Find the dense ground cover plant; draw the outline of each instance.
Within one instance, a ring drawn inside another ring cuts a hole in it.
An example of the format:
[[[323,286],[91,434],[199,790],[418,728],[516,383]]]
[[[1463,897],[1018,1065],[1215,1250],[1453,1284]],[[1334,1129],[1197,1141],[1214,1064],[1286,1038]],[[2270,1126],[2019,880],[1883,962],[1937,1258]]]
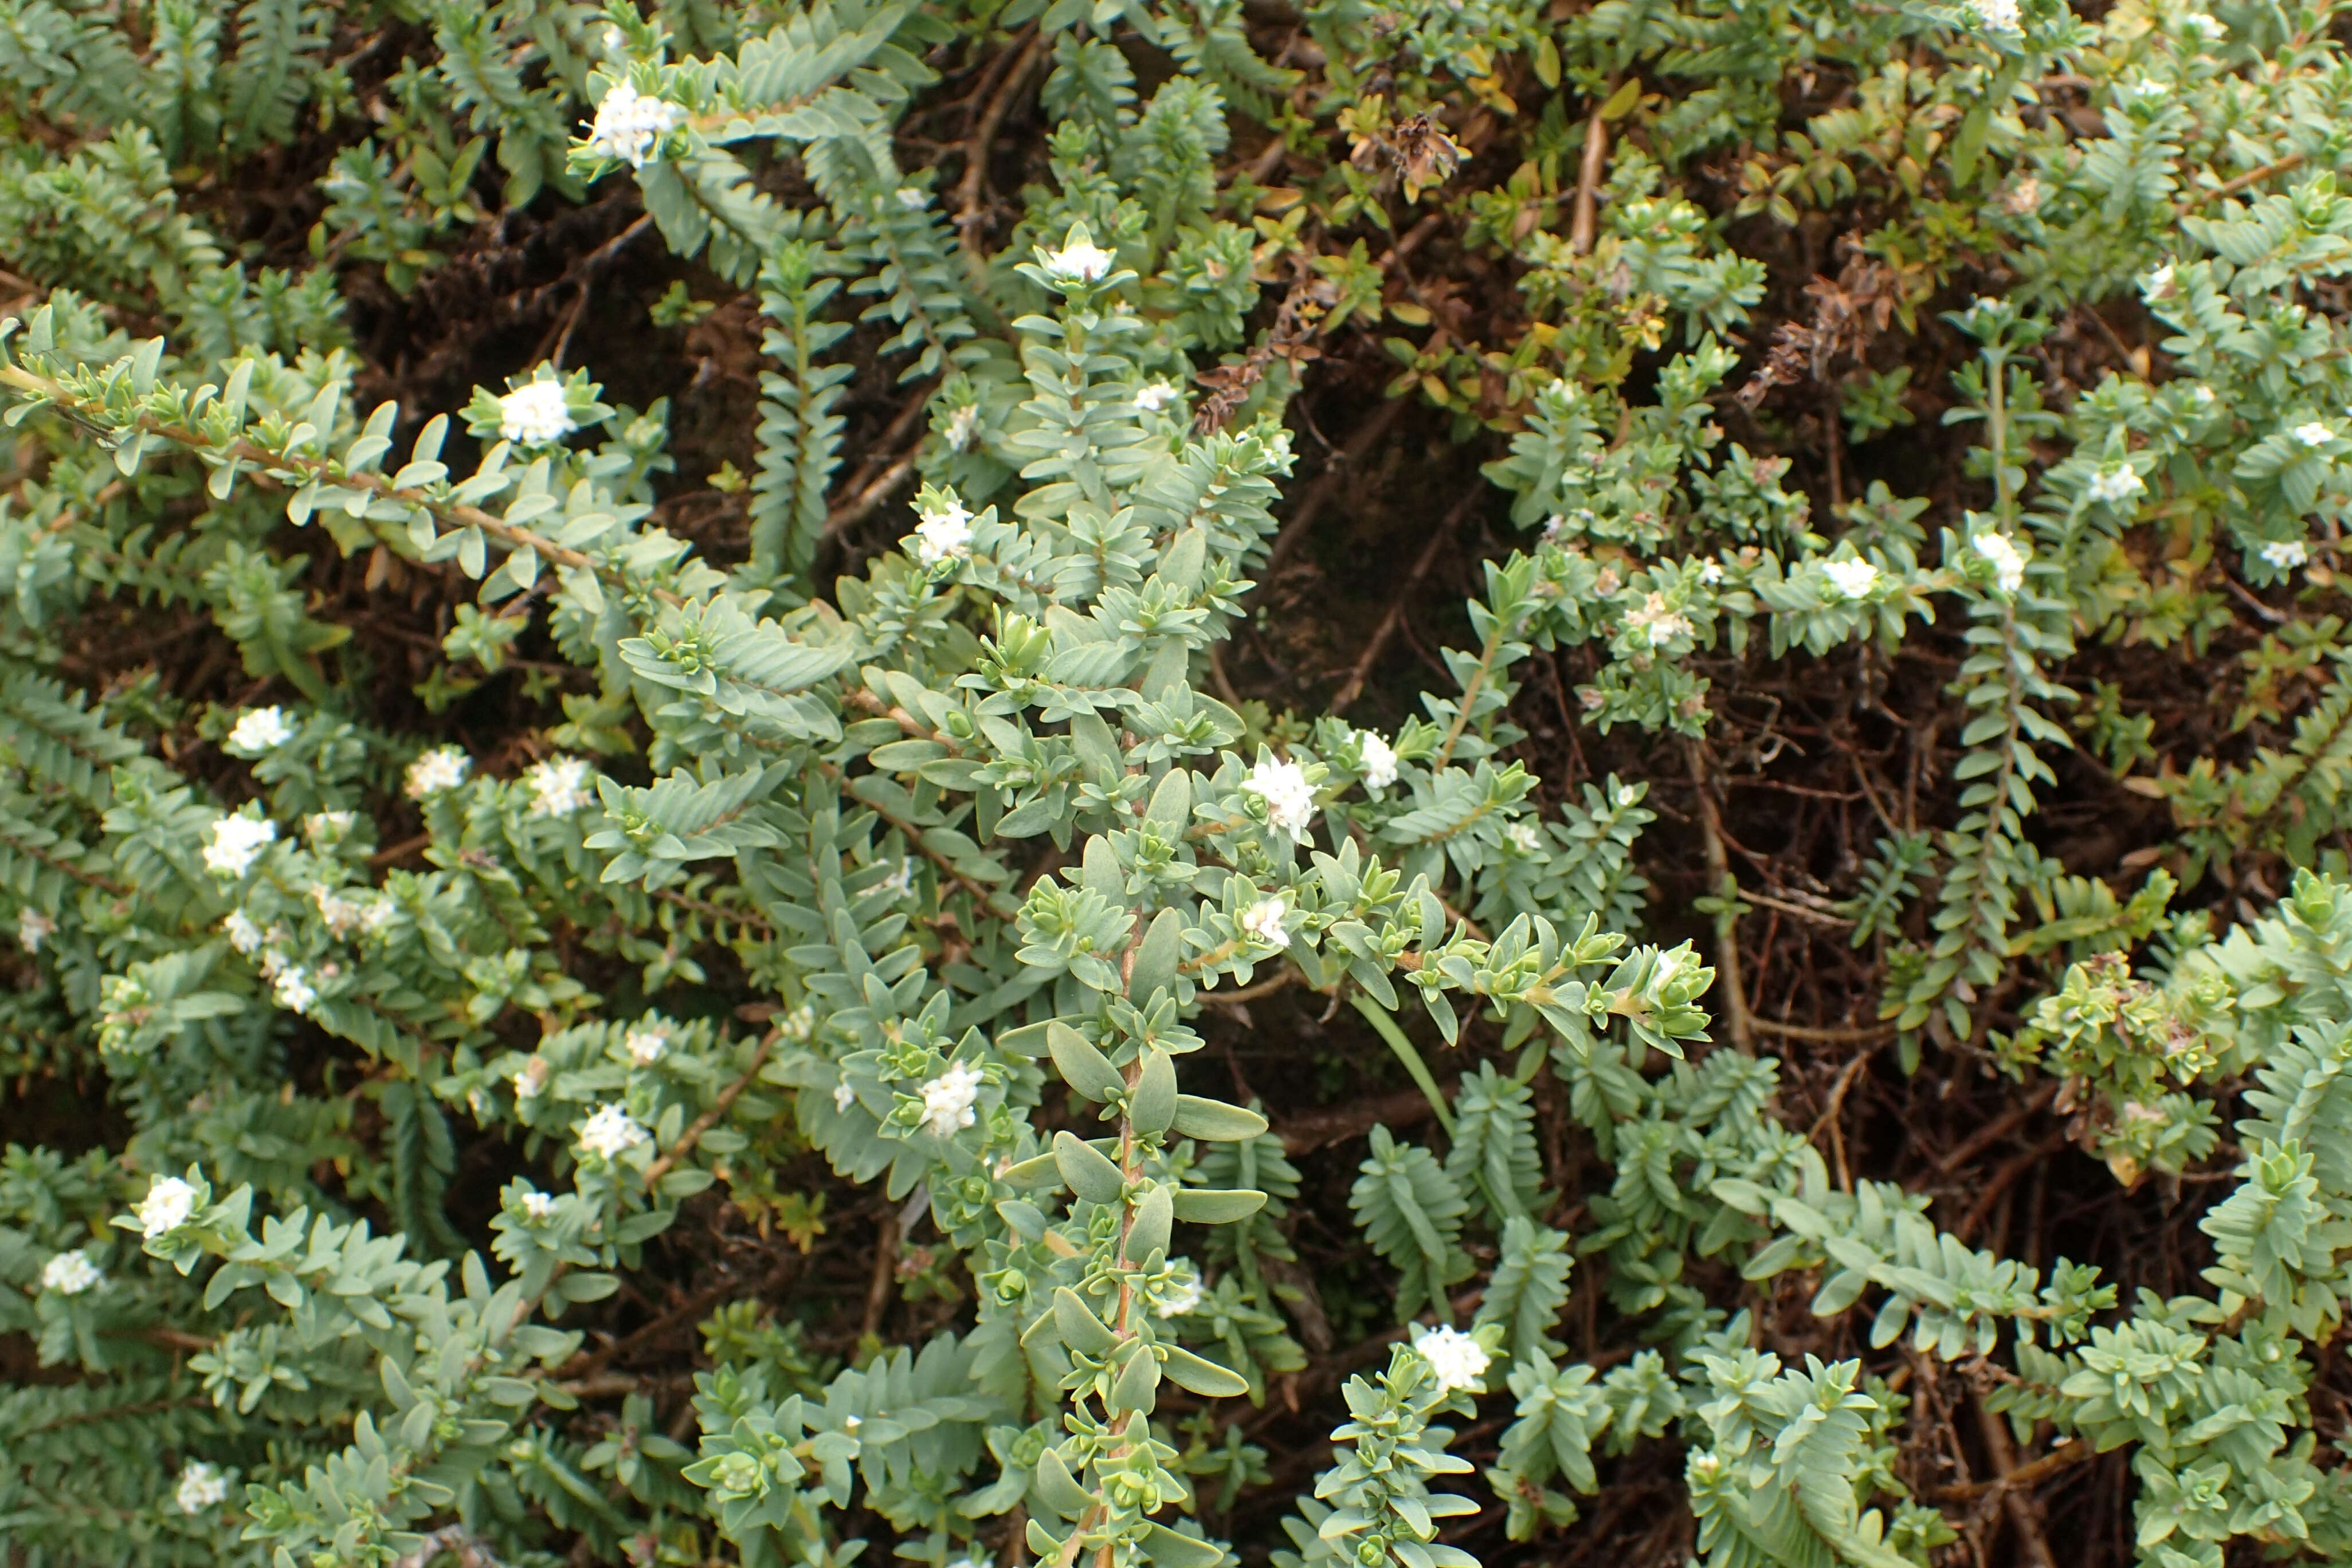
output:
[[[1,0],[0,924],[12,938],[0,1004],[0,1541],[10,1563],[1075,1564],[1851,1563],[2324,1561],[2352,1553],[2341,1321],[2352,1290],[2352,667],[2336,558],[2351,479],[2351,73],[2329,5],[1516,4],[587,5]]]

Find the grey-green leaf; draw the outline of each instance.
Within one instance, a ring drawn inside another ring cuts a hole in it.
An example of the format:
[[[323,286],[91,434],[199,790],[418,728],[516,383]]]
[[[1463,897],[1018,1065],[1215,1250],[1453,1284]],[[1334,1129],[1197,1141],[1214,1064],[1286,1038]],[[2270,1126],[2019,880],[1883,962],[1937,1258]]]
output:
[[[1213,1099],[1179,1094],[1174,1100],[1173,1125],[1178,1134],[1214,1142],[1239,1142],[1255,1138],[1267,1131],[1268,1124],[1263,1114]]]
[[[1055,1134],[1055,1157],[1063,1177],[1076,1195],[1086,1201],[1107,1205],[1119,1201],[1124,1183],[1119,1168],[1092,1147],[1066,1131]]]
[[[1221,1190],[1189,1188],[1178,1190],[1173,1198],[1174,1217],[1184,1222],[1213,1225],[1234,1223],[1255,1214],[1266,1202],[1265,1193],[1248,1189]]]
[[[1110,1100],[1127,1088],[1124,1078],[1108,1059],[1076,1029],[1056,1020],[1047,1026],[1046,1041],[1054,1064],[1066,1083],[1087,1099],[1100,1103]]]
[[[1185,1389],[1201,1396],[1214,1398],[1233,1397],[1247,1393],[1249,1384],[1242,1375],[1175,1345],[1164,1347],[1164,1375]]]
[[[1147,1001],[1155,991],[1165,989],[1172,992],[1177,982],[1184,919],[1175,909],[1164,909],[1154,918],[1135,954],[1127,988],[1128,996],[1139,1002]]]
[[[1155,1136],[1166,1131],[1175,1118],[1180,1100],[1173,1061],[1169,1053],[1155,1046],[1146,1046],[1140,1072],[1130,1100],[1129,1119],[1138,1133]]]

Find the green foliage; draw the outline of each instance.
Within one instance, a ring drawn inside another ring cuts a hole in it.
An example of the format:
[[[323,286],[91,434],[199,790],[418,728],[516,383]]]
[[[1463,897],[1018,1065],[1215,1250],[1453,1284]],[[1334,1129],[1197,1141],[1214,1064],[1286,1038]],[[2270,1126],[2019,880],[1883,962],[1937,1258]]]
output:
[[[1239,1499],[1286,1476],[1284,1564],[1471,1568],[1449,1519],[1528,1542],[1571,1528],[1620,1459],[1679,1445],[1696,1560],[1712,1568],[1896,1568],[1956,1539],[1905,1480],[1906,1379],[1957,1366],[2019,1444],[2130,1449],[2137,1551],[2158,1568],[2352,1552],[2352,1485],[2319,1440],[2352,1282],[2352,889],[2343,871],[2352,652],[2321,601],[2352,480],[2341,132],[2352,89],[2328,16],[1969,5],[1300,7],[1284,48],[1237,3],[391,5],[0,0],[0,226],[10,237],[0,388],[12,442],[0,517],[1,1068],[27,1108],[0,1165],[0,1322],[30,1363],[0,1395],[0,1521],[26,1563],[851,1563],[1225,1565]],[[1745,903],[1711,803],[1708,748],[1759,691],[1914,660],[1937,668],[1951,770],[1869,810],[1878,849],[1790,913],[1846,927],[1905,1072],[1940,1058],[2037,1079],[2122,1185],[2200,1184],[2199,1289],[2133,1298],[2089,1263],[2011,1258],[1801,1131],[1815,1089],[1734,994]],[[1360,349],[1473,447],[1522,542],[1487,562],[1443,683],[1390,731],[1240,701],[1221,662],[1272,563],[1301,379]],[[667,245],[653,330],[739,333],[748,474],[713,468],[733,532],[685,520],[667,404],[570,363],[571,327],[454,407],[400,407],[443,374],[383,362],[387,311],[432,314],[574,214],[615,220],[541,296],[589,301],[637,233]],[[1426,1140],[1370,1122],[1341,1208],[1247,1089],[1225,1025],[1290,988],[1430,1100]],[[665,1296],[719,1215],[807,1251],[829,1225],[880,1227],[864,1322],[822,1352],[748,1280]],[[2236,648],[2243,754],[2188,764],[2094,657],[2200,654]],[[1873,344],[1937,333],[1958,476],[1930,493],[1843,482],[1843,449],[1914,439],[1926,384]],[[2094,877],[2051,824],[2070,772],[2104,767],[2169,817],[2159,853]],[[1691,764],[1545,791],[1535,714],[1595,737],[1654,736]],[[1310,1487],[1245,1413],[1370,1365]],[[1665,814],[1704,837],[1717,964],[1673,939],[1688,889],[1642,851]],[[1754,234],[1845,235],[1789,315]],[[1010,205],[990,140],[1034,77],[1044,124]],[[1803,384],[1832,463],[1817,505],[1773,398]],[[2081,323],[2129,309],[2158,336],[2080,374]],[[626,1352],[694,1328],[690,1377],[629,1371]],[[1801,1300],[1842,1359],[1768,1349]],[[1964,278],[2003,291],[1937,317]],[[290,243],[240,200],[300,215]],[[2273,629],[2230,642],[2239,600]]]

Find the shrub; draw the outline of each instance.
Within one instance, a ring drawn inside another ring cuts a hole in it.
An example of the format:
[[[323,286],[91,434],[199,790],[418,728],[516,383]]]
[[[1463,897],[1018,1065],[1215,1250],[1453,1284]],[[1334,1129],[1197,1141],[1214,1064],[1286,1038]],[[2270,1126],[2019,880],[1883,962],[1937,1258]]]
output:
[[[10,489],[0,512],[0,913],[17,937],[0,1045],[16,1088],[0,1195],[7,1561],[278,1564],[1040,1563],[1434,1567],[1618,1549],[1643,1562],[1892,1568],[1955,1551],[2190,1566],[2352,1553],[2337,1343],[2352,1276],[2352,881],[2346,877],[2347,649],[2333,558],[2352,475],[2347,66],[2330,7],[1790,5],[1113,3],[586,5],[24,1],[0,14]],[[1478,577],[1418,701],[1385,657],[1433,584]],[[2097,1226],[2011,1205],[2072,1147],[2105,1164]],[[1299,572],[1302,531],[1387,494],[1412,521],[1412,562],[1364,519]],[[1840,807],[1827,837],[1731,796],[1759,780]],[[2035,1489],[2106,1453],[2101,1508],[2053,1516]],[[1359,629],[1336,584],[1354,547],[1394,604]],[[1285,662],[1335,627],[1356,641],[1336,692]],[[1364,484],[1404,431],[1445,478]]]

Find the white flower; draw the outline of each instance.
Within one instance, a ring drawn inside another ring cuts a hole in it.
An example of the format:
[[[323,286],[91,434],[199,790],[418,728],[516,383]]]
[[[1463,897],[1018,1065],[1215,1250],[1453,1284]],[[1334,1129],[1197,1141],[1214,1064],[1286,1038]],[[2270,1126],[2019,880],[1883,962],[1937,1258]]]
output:
[[[443,746],[425,752],[410,764],[404,775],[404,791],[411,799],[423,800],[463,784],[470,766],[470,758],[456,746]]]
[[[956,408],[950,414],[943,436],[950,450],[961,453],[967,449],[976,427],[979,412],[978,404],[968,404]]]
[[[2027,558],[2014,542],[2006,535],[1996,531],[1986,531],[1976,536],[1971,546],[1977,553],[1993,565],[1998,585],[2003,593],[2014,593],[2022,586]]]
[[[500,437],[511,443],[532,445],[556,441],[576,429],[562,384],[551,379],[536,379],[505,394],[499,399]]]
[[[529,1217],[535,1220],[544,1220],[553,1213],[557,1200],[553,1195],[534,1190],[522,1194],[520,1201],[524,1211]]]
[[[625,1037],[625,1047],[632,1061],[639,1067],[648,1066],[659,1060],[667,1048],[669,1032],[667,1026],[657,1024],[646,1028],[629,1030]]]
[[[1521,853],[1530,855],[1538,853],[1540,846],[1540,830],[1536,821],[1525,818],[1510,822],[1504,829],[1505,836]]]
[[[1081,225],[1074,228],[1064,249],[1042,255],[1042,266],[1049,277],[1059,282],[1094,283],[1107,275],[1115,258],[1112,253],[1096,246]]]
[[[814,1037],[815,1022],[813,1005],[803,1004],[783,1017],[776,1026],[783,1037],[805,1044]]]
[[[1357,738],[1362,766],[1362,781],[1368,788],[1381,789],[1393,784],[1398,777],[1398,757],[1390,743],[1377,732],[1367,730],[1359,731]]]
[[[1479,1390],[1490,1363],[1490,1355],[1473,1337],[1449,1326],[1423,1332],[1414,1338],[1414,1347],[1431,1365],[1442,1391]]]
[[[2165,298],[2173,289],[2175,274],[2173,263],[2166,262],[2153,268],[2141,278],[2140,282],[2144,294],[2151,300]]]
[[[543,1091],[551,1076],[552,1066],[546,1058],[533,1054],[518,1068],[514,1076],[514,1091],[519,1101],[526,1101],[534,1099]]]
[[[311,814],[304,818],[303,829],[306,839],[315,845],[324,840],[340,837],[348,834],[356,824],[356,814],[348,810],[334,810]]]
[[[56,1254],[45,1263],[40,1278],[41,1289],[66,1296],[79,1295],[100,1284],[102,1275],[82,1249],[76,1248]]]
[[[1720,562],[1710,558],[1702,564],[1699,575],[1702,584],[1712,587],[1719,585],[1723,578],[1723,571]]]
[[[1663,593],[1652,592],[1646,595],[1643,605],[1626,616],[1625,624],[1629,628],[1641,630],[1648,646],[1653,648],[1663,648],[1676,637],[1693,634],[1695,629],[1688,619],[1667,606]]]
[[[2209,41],[2216,41],[2226,36],[2227,26],[2214,16],[2207,13],[2191,10],[2181,16],[2180,22],[2185,30],[2195,33]]]
[[[270,751],[290,740],[295,732],[279,707],[274,706],[246,710],[240,717],[227,737],[227,748],[241,754],[257,754]]]
[[[2210,385],[2199,384],[2191,390],[2191,398],[2201,406],[2209,406],[2214,403],[2217,395]]]
[[[942,504],[919,513],[917,531],[917,560],[927,567],[949,559],[969,556],[972,535],[971,512],[950,493],[945,497]]]
[[[273,926],[262,937],[266,945],[257,962],[259,972],[266,978],[272,978],[287,966],[288,961],[286,954],[274,944],[283,941],[286,934],[280,927]]]
[[[2284,571],[2304,566],[2308,559],[2308,548],[2304,541],[2268,542],[2261,549],[2262,559],[2272,567]]]
[[[558,755],[540,762],[524,777],[533,795],[531,816],[561,816],[572,815],[593,803],[594,796],[587,784],[592,766],[584,759]]]
[[[651,1134],[619,1103],[608,1103],[599,1108],[577,1131],[577,1151],[583,1157],[593,1156],[609,1161],[626,1150],[647,1142]]]
[[[1139,409],[1151,412],[1158,412],[1167,407],[1177,396],[1177,388],[1166,380],[1157,380],[1140,388],[1135,393],[1133,401]]]
[[[1267,803],[1270,826],[1295,838],[1304,838],[1315,816],[1315,794],[1298,763],[1284,761],[1268,761],[1255,764],[1242,787],[1258,795]]]
[[[845,1079],[836,1085],[832,1097],[837,1111],[845,1113],[856,1099],[856,1093],[851,1084]]]
[[[1154,1307],[1155,1314],[1163,1319],[1183,1316],[1194,1311],[1203,1300],[1202,1287],[1197,1278],[1186,1277]]]
[[[2307,446],[2315,447],[2326,445],[2335,438],[2335,432],[2328,425],[2318,421],[2311,421],[2296,427],[2293,433],[2296,439]]]
[[[340,937],[347,934],[362,923],[364,911],[358,902],[323,886],[316,886],[311,890],[311,896],[324,923],[331,933]]]
[[[1840,595],[1848,600],[1860,600],[1869,595],[1880,578],[1879,569],[1873,563],[1859,559],[1832,560],[1822,563],[1822,571]]]
[[[901,186],[895,193],[895,198],[901,208],[910,212],[922,210],[929,199],[925,192],[915,186]]]
[[[660,139],[684,121],[684,108],[659,98],[646,98],[629,82],[621,82],[610,89],[599,103],[588,140],[591,150],[600,155],[625,161],[637,169],[654,158]]]
[[[20,910],[17,924],[17,936],[24,952],[37,954],[44,943],[58,929],[56,921],[47,913],[28,906]]]
[[[264,847],[278,837],[276,823],[267,818],[238,815],[221,817],[213,825],[209,841],[202,852],[205,866],[215,874],[230,878],[243,877]]]
[[[2118,467],[2102,470],[2094,476],[2087,488],[2087,493],[2092,500],[2109,504],[2117,504],[2145,490],[2145,483],[2137,471],[2128,467]]]
[[[273,982],[274,999],[279,1006],[298,1014],[307,1014],[317,1000],[317,992],[310,983],[306,972],[301,966],[289,965],[278,972]]]
[[[380,897],[370,901],[362,908],[360,921],[362,931],[368,933],[378,933],[390,922],[396,911],[394,903],[390,897]]]
[[[2021,10],[2017,0],[1968,0],[1969,6],[1981,26],[1991,31],[2016,33],[2021,30]]]
[[[919,1091],[924,1104],[926,1128],[938,1138],[950,1138],[957,1130],[976,1124],[975,1102],[983,1080],[981,1072],[967,1063],[952,1062],[941,1075],[923,1084]]]
[[[1275,947],[1286,946],[1288,939],[1285,930],[1285,921],[1288,911],[1286,899],[1276,895],[1255,902],[1243,912],[1238,922],[1241,930],[1255,941]]]
[[[184,1514],[194,1515],[216,1506],[226,1500],[227,1493],[227,1479],[216,1467],[199,1461],[190,1461],[176,1480],[175,1503]]]
[[[880,884],[880,888],[900,898],[910,896],[913,890],[915,864],[913,857],[904,857],[897,870]]]
[[[177,1177],[156,1177],[136,1212],[145,1238],[153,1239],[175,1230],[187,1222],[194,1213],[196,1191],[190,1184]]]

